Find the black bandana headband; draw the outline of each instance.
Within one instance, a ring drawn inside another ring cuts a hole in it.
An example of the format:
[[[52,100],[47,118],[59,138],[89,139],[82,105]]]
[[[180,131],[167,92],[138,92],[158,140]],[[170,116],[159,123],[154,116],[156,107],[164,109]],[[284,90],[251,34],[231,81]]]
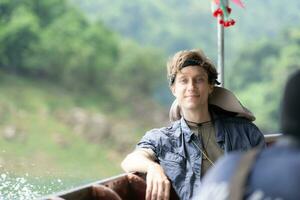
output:
[[[204,64],[209,64],[204,61],[197,60],[193,59],[187,59],[181,66],[179,70],[183,69],[184,67],[191,66],[198,66],[202,67],[206,65]],[[170,87],[174,82],[176,77],[176,74],[174,74],[170,76],[169,79],[169,83]],[[215,81],[215,84],[220,85],[220,81],[219,83],[216,79]]]
[[[202,61],[191,59],[187,59],[182,65],[180,68],[180,70],[184,68],[184,67],[191,66],[202,66],[206,63],[203,61]]]

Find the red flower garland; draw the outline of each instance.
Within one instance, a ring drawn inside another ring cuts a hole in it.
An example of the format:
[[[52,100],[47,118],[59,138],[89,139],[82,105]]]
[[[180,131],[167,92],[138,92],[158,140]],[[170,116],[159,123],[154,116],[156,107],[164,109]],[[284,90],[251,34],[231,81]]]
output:
[[[236,23],[235,20],[232,19],[224,20],[223,19],[224,14],[221,8],[219,8],[213,12],[213,16],[217,18],[219,16],[222,18],[219,20],[219,24],[223,25],[224,27],[228,27],[232,26]],[[232,10],[231,8],[227,6],[226,8],[228,13],[230,14]]]

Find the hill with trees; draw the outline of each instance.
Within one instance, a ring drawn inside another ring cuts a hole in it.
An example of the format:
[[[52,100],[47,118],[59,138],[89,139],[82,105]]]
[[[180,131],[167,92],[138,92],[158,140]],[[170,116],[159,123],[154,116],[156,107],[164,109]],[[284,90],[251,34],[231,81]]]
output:
[[[204,1],[194,0],[183,1],[179,0],[164,0],[166,1],[154,0],[150,1],[134,0],[128,2],[120,0],[111,1],[105,0],[91,0],[87,1],[81,0],[70,0],[84,11],[89,18],[93,20],[102,20],[106,25],[122,35],[126,37],[132,38],[142,44],[161,48],[171,54],[178,50],[189,48],[203,48],[210,56],[214,58],[216,53],[216,21],[212,16],[210,5],[211,1],[207,0]],[[285,28],[298,25],[300,17],[298,13],[300,2],[295,0],[289,2],[268,0],[262,1],[252,0],[254,1],[244,1],[245,9],[242,9],[233,4],[229,4],[233,8],[231,16],[237,21],[236,25],[231,28],[227,29],[226,42],[231,52],[231,45],[236,48],[241,47],[245,44],[246,40],[251,41],[264,36],[275,37],[281,33]]]
[[[151,1],[133,0],[129,1],[63,0],[1,0],[0,5],[0,134],[0,168],[3,172],[9,171],[12,177],[25,176],[35,185],[47,185],[54,190],[39,188],[39,195],[49,193],[81,183],[121,173],[119,163],[125,154],[133,149],[134,145],[148,128],[165,125],[167,119],[167,111],[172,99],[168,90],[165,74],[165,63],[169,55],[181,49],[203,48],[211,58],[216,61],[216,20],[211,16],[210,1],[155,0]],[[234,91],[243,103],[257,115],[256,123],[265,133],[278,131],[278,108],[283,85],[289,73],[300,68],[300,32],[298,8],[300,3],[294,0],[288,3],[277,1],[245,1],[246,9],[240,9],[233,5],[233,17],[238,21],[235,26],[226,30],[226,86]],[[53,178],[64,182],[52,187]],[[14,187],[9,187],[11,192]]]
[[[297,55],[298,45],[296,37],[300,19],[299,10],[300,2],[295,0],[289,2],[268,0],[260,1],[244,1],[245,9],[240,8],[233,4],[231,17],[237,21],[236,25],[225,30],[225,86],[234,91],[245,105],[249,107],[257,116],[257,125],[266,132],[278,131],[278,109],[281,89],[288,74],[294,69],[300,67],[297,63]],[[129,2],[118,0],[112,2],[104,0],[100,1],[94,0],[89,1],[77,0],[71,0],[82,9],[91,20],[100,19],[108,26],[125,37],[131,38],[145,46],[153,46],[162,49],[167,57],[177,50],[195,48],[202,48],[216,63],[217,51],[217,38],[216,21],[212,16],[210,8],[210,1],[191,0],[187,1],[173,0],[162,1],[158,0],[148,1],[135,0]],[[166,87],[162,93],[164,104],[171,104]],[[276,72],[281,71],[282,78],[278,79]]]
[[[156,102],[153,96],[157,89],[162,83],[164,77],[160,76],[163,69],[163,59],[160,50],[140,46],[135,42],[129,39],[125,39],[105,26],[101,21],[90,21],[81,11],[68,1],[56,0],[41,1],[37,0],[2,0],[0,4],[0,100],[0,143],[1,149],[0,154],[1,182],[1,197],[8,199],[24,198],[16,188],[21,187],[32,194],[28,199],[35,199],[40,195],[52,193],[76,185],[121,173],[119,164],[124,155],[133,148],[141,133],[154,124],[163,123],[167,118],[163,108]],[[147,109],[151,110],[151,115],[145,115]]]

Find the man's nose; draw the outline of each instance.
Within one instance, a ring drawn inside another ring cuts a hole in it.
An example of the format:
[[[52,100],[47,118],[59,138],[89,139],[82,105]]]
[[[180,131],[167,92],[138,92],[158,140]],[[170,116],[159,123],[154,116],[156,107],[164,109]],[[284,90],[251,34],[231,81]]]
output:
[[[195,81],[189,81],[188,84],[188,89],[191,90],[196,88],[196,84]]]

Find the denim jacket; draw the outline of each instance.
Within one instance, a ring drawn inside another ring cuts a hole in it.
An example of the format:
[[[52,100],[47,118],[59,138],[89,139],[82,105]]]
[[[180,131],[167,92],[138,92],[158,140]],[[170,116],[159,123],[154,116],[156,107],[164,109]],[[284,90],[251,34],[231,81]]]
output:
[[[155,154],[157,160],[163,168],[173,187],[180,199],[184,200],[191,199],[199,188],[201,181],[201,171],[202,155],[197,146],[200,146],[199,141],[196,136],[192,132],[183,118],[179,119],[181,120],[176,121],[169,127],[165,127],[148,131],[137,145],[137,148],[150,148]],[[225,153],[236,150],[244,151],[258,145],[265,145],[264,136],[256,126],[248,120],[244,118],[235,117],[222,114],[221,115],[211,112],[216,134],[216,141]]]

